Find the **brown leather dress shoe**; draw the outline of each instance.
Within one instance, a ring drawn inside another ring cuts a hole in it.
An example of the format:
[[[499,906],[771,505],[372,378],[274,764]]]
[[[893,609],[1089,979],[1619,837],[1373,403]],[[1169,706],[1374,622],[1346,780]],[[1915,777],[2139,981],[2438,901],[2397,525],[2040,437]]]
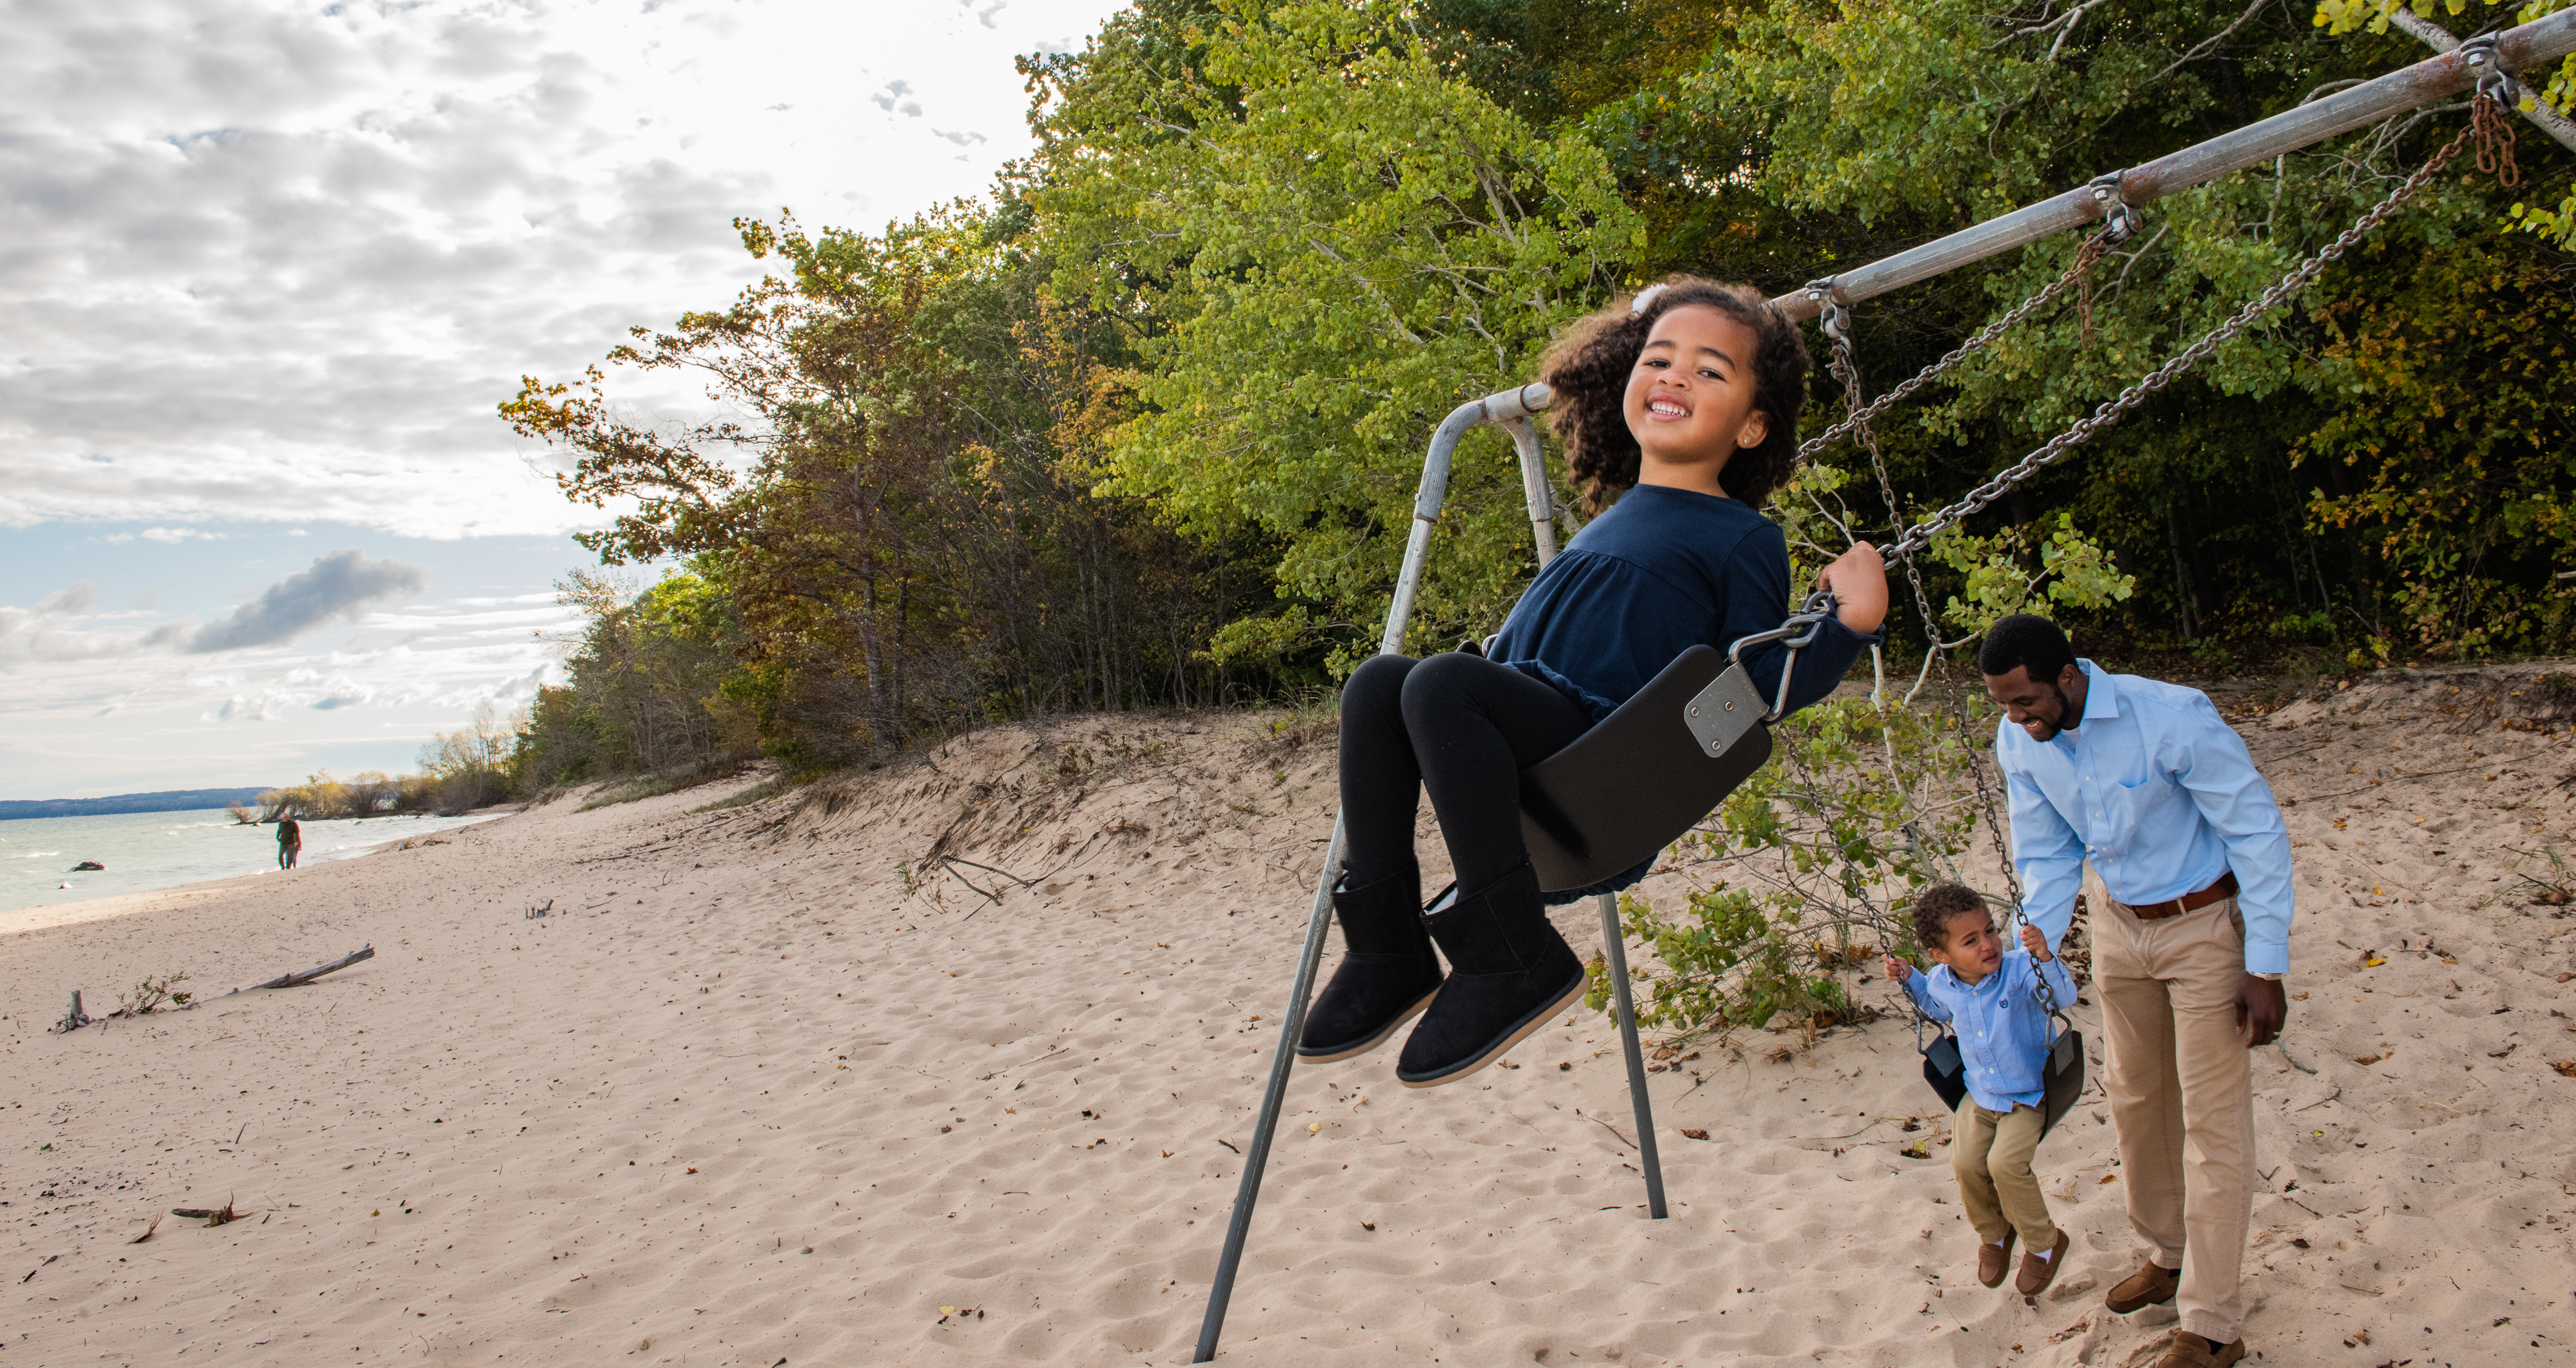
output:
[[[2024,1253],[2016,1279],[2017,1292],[2026,1297],[2035,1297],[2044,1291],[2054,1282],[2071,1242],[2068,1234],[2061,1229],[2046,1259],[2030,1253]]]
[[[2179,1270],[2166,1270],[2149,1260],[2136,1272],[2110,1289],[2106,1299],[2107,1308],[2118,1314],[2129,1314],[2149,1305],[2159,1305],[2172,1301],[2179,1292]]]
[[[1993,1288],[2001,1284],[2010,1265],[2011,1251],[2017,1236],[2009,1231],[2004,1241],[1997,1243],[1980,1243],[1978,1257],[1978,1279],[1984,1287]]]
[[[2238,1363],[2247,1356],[2243,1338],[2211,1349],[2203,1337],[2187,1332],[2177,1332],[2164,1355],[2158,1360],[2157,1368],[2225,1368]]]

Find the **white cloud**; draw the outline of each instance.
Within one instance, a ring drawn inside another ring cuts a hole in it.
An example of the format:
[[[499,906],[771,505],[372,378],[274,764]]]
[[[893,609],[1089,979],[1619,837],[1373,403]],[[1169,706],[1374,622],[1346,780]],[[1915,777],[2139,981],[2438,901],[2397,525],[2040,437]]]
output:
[[[622,339],[623,328],[722,303],[757,273],[728,223],[791,205],[808,224],[870,227],[982,187],[1004,159],[1026,152],[1025,95],[1009,60],[1116,9],[1104,0],[855,7],[814,0],[682,0],[650,5],[437,0],[386,6],[313,6],[281,0],[17,0],[0,62],[0,527],[64,520],[326,520],[431,537],[563,532],[583,520],[552,488],[557,457],[513,438],[492,411],[524,374],[570,375]],[[695,406],[696,391],[677,384],[641,402]]]
[[[94,581],[82,580],[58,592],[48,595],[35,605],[38,613],[82,613],[95,603],[97,595],[97,587]]]
[[[263,524],[349,546],[348,528],[442,540],[553,536],[592,520],[554,490],[560,456],[516,441],[493,413],[523,374],[573,375],[639,324],[722,303],[756,275],[728,222],[792,206],[807,225],[870,228],[983,188],[999,165],[1031,147],[1014,53],[1069,50],[1119,6],[1114,0],[985,0],[889,6],[794,0],[421,0],[353,6],[294,0],[8,0],[0,54],[0,525],[28,547],[50,522],[110,523],[0,585],[27,606],[0,606],[0,797],[287,781],[315,769],[400,768],[430,730],[452,727],[480,701],[524,702],[578,618],[540,590],[562,567],[474,574],[475,552],[404,551],[458,598],[343,602],[297,640],[295,610],[330,598],[269,599],[312,553],[263,540]],[[695,411],[702,396],[680,383],[625,395],[647,412]],[[234,641],[220,657],[181,648]]]

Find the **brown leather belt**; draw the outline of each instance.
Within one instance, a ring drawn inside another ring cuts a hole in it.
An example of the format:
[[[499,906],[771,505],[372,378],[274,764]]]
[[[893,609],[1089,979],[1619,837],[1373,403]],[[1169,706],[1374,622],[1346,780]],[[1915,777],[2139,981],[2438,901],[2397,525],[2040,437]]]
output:
[[[2118,904],[2138,919],[2144,921],[2161,920],[2194,911],[2237,894],[2238,881],[2230,869],[2209,886],[2178,898],[2150,905]]]

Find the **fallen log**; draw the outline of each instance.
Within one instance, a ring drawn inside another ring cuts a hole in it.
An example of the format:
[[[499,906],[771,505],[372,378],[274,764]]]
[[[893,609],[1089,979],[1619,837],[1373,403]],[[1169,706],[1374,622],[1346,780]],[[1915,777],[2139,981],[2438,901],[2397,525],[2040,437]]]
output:
[[[323,976],[374,957],[375,952],[370,944],[336,960],[299,972],[289,973],[244,989],[238,988],[216,997],[181,1004],[179,1010],[188,1010],[207,1001],[222,1000],[246,991],[287,988],[307,984]],[[67,1014],[52,1028],[57,1032],[69,1032],[91,1023],[94,1019],[84,1013],[81,993],[75,989]]]
[[[320,977],[373,957],[375,953],[371,944],[338,959],[301,972],[286,974],[265,982],[251,986],[255,989],[280,989],[306,984]]]

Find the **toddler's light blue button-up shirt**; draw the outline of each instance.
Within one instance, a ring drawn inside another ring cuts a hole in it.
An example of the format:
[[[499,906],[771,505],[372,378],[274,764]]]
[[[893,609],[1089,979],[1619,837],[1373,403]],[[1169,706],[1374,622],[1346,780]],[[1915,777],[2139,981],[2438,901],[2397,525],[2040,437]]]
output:
[[[1970,1097],[1987,1110],[2009,1113],[2017,1103],[2039,1107],[2044,1101],[2044,1066],[2051,1039],[2049,1015],[2036,997],[2036,970],[2044,974],[2060,1008],[2073,1007],[2076,987],[2062,963],[2054,958],[2038,967],[2027,950],[2007,951],[1997,969],[1973,985],[1962,983],[1946,964],[1908,975],[1904,985],[1928,1018],[1951,1022],[1959,1040]]]
[[[2244,743],[2201,692],[2136,676],[2112,674],[2079,659],[2088,686],[2080,723],[2042,744],[2005,718],[1999,725],[1996,758],[2006,778],[2014,859],[2025,885],[2024,914],[2056,946],[2068,929],[2084,865],[2089,861],[2111,897],[2129,905],[2153,905],[2206,888],[2232,869],[2238,880],[2247,972],[2287,972],[2287,937],[2293,910],[2289,841],[2279,808]]]

